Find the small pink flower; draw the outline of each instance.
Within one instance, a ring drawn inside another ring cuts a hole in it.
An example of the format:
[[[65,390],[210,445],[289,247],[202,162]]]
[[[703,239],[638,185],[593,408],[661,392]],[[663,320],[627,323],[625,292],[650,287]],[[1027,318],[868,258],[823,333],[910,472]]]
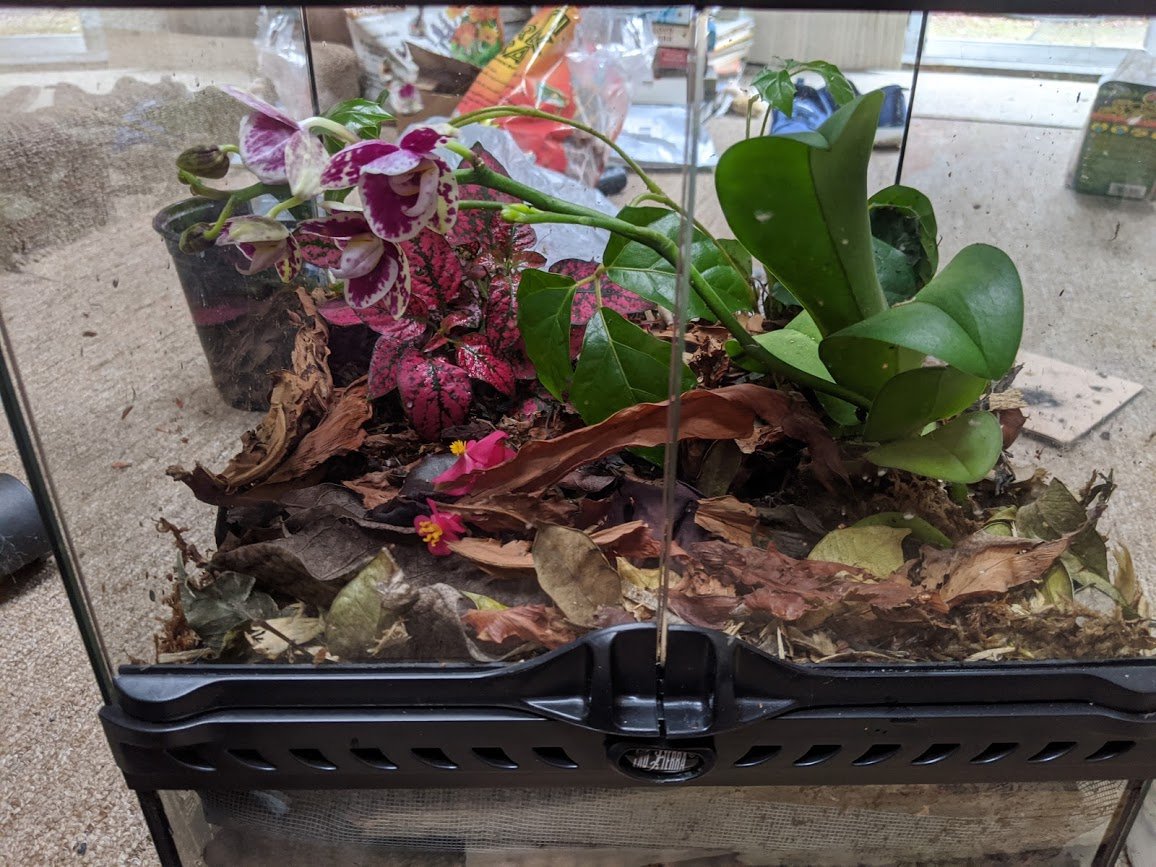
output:
[[[289,184],[292,193],[301,198],[310,198],[319,195],[321,174],[327,163],[327,155],[319,139],[310,133],[291,117],[268,103],[246,92],[227,85],[223,90],[252,110],[242,120],[240,128],[239,147],[241,157],[246,166],[263,182],[269,184]]]
[[[244,262],[237,265],[237,269],[243,274],[252,274],[272,267],[276,269],[283,282],[288,282],[299,272],[302,262],[301,253],[288,226],[274,219],[261,216],[239,216],[227,220],[216,240],[217,246],[234,246],[244,258]]]
[[[331,268],[335,276],[345,281],[345,297],[349,307],[360,310],[376,306],[394,318],[400,317],[406,309],[410,294],[410,275],[408,261],[398,245],[381,239],[372,232],[364,214],[349,211],[302,222],[296,227],[305,260],[317,265]],[[340,258],[333,263],[331,251],[324,246],[307,243],[309,237],[325,239],[335,246]]]
[[[429,516],[419,515],[414,520],[414,526],[420,539],[427,544],[430,553],[436,556],[447,556],[452,553],[448,543],[457,541],[466,533],[466,528],[460,516],[440,512],[435,502],[427,499],[427,504],[432,512]]]
[[[518,453],[504,443],[508,435],[502,431],[495,431],[482,439],[468,442],[456,441],[451,445],[451,452],[459,458],[448,470],[433,479],[433,483],[447,493],[456,496],[466,494],[473,485],[469,482],[465,482],[449,487],[449,485],[466,475],[475,471],[488,469],[513,459]]]
[[[397,145],[377,140],[365,141],[350,145],[333,156],[321,176],[321,187],[326,190],[346,189],[357,184],[364,209],[365,217],[374,234],[385,241],[400,242],[415,238],[426,226],[443,235],[453,227],[457,216],[457,184],[448,165],[433,153],[435,149],[449,140],[451,133],[428,127],[413,130],[403,137]]]

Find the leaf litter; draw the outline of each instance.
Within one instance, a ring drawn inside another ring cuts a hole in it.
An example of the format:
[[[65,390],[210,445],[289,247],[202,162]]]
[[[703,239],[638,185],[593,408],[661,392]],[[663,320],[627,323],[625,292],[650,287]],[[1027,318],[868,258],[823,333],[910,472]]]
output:
[[[530,402],[511,396],[504,373],[466,418],[438,409],[456,427],[440,442],[422,442],[392,396],[370,402],[367,381],[331,371],[330,331],[309,295],[301,292],[292,369],[276,375],[271,408],[223,471],[170,469],[200,500],[219,507],[218,550],[207,558],[183,541],[181,529],[163,521],[183,554],[168,601],[174,611],[157,639],[158,661],[498,660],[523,658],[564,645],[603,625],[653,620],[658,605],[663,499],[657,468],[637,451],[666,444],[668,402],[638,404],[589,427],[544,397]],[[1055,479],[978,484],[967,504],[956,503],[937,482],[898,473],[861,472],[800,396],[744,382],[727,384],[709,328],[687,335],[700,369],[719,387],[686,393],[681,405],[680,464],[687,471],[676,489],[668,601],[673,620],[726,631],[771,653],[800,661],[939,661],[1108,657],[1152,653],[1146,603],[1126,548],[1110,549],[1096,525],[1114,489],[1111,477],[1097,476],[1077,494]],[[469,493],[450,498],[432,480],[450,466],[449,436],[478,439],[495,430],[505,431],[517,457],[466,476]],[[445,558],[430,556],[413,529],[431,499],[469,528]],[[509,256],[522,256],[511,236]]]

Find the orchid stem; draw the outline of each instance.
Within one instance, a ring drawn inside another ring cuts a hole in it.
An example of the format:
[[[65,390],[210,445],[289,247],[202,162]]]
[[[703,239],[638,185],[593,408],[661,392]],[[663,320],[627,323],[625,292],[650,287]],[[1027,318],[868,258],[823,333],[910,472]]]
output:
[[[311,131],[315,129],[320,129],[329,134],[350,144],[356,143],[362,140],[358,136],[343,125],[329,118],[314,116],[302,121],[300,126]]]
[[[297,196],[293,196],[283,201],[279,202],[270,209],[265,215],[265,217],[271,219],[275,218],[284,211],[299,206],[309,200]]]

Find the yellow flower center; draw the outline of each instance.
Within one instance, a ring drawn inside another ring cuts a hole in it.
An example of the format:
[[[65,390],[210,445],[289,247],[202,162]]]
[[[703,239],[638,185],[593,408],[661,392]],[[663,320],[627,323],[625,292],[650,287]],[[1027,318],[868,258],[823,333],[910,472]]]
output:
[[[419,523],[418,528],[418,534],[422,541],[430,546],[438,544],[442,540],[443,534],[443,530],[438,524],[431,520],[426,520]]]
[[[466,442],[462,440],[456,440],[451,444],[450,449],[451,453],[455,456],[461,456],[466,453],[467,447]]]

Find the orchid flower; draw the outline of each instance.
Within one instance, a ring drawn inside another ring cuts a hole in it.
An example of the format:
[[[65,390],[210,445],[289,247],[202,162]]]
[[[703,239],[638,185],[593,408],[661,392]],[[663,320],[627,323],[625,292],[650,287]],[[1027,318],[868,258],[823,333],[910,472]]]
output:
[[[265,184],[289,184],[292,194],[302,200],[319,195],[321,191],[321,174],[329,158],[321,141],[309,129],[309,123],[325,119],[310,119],[300,123],[270,104],[244,91],[226,86],[224,90],[251,110],[241,121],[239,151],[246,166]]]
[[[299,272],[302,262],[302,256],[297,243],[288,226],[270,217],[246,215],[232,218],[226,221],[215,243],[219,246],[231,246],[236,248],[246,260],[244,264],[237,264],[238,271],[247,275],[272,267],[276,269],[283,282],[288,282]]]
[[[468,492],[473,485],[468,482],[450,486],[454,482],[472,472],[491,468],[514,458],[517,453],[503,442],[508,438],[504,431],[495,431],[482,439],[468,442],[457,440],[451,446],[451,452],[459,458],[450,468],[433,479],[433,483],[441,490],[452,495],[462,495]]]
[[[372,232],[365,216],[359,212],[346,211],[298,223],[297,232],[302,239],[301,247],[305,260],[318,266],[330,268],[336,277],[345,280],[345,298],[350,308],[363,309],[379,305],[393,318],[400,317],[405,311],[410,295],[410,276],[408,260],[397,245],[381,239]],[[317,236],[331,241],[340,257],[335,261],[326,247],[316,247],[304,242],[309,236]]]
[[[434,154],[434,150],[448,141],[454,131],[422,127],[405,134],[397,145],[377,140],[364,141],[348,146],[333,156],[321,176],[321,187],[326,190],[338,190],[358,186],[366,220],[375,235],[386,241],[399,242],[411,239],[428,227],[441,234],[449,232],[457,218],[457,183],[448,165]]]
[[[430,553],[436,556],[447,556],[453,553],[448,543],[458,541],[466,532],[465,524],[459,516],[440,512],[435,502],[427,499],[427,504],[431,511],[431,515],[419,515],[414,520],[414,527],[420,539],[427,544]]]

